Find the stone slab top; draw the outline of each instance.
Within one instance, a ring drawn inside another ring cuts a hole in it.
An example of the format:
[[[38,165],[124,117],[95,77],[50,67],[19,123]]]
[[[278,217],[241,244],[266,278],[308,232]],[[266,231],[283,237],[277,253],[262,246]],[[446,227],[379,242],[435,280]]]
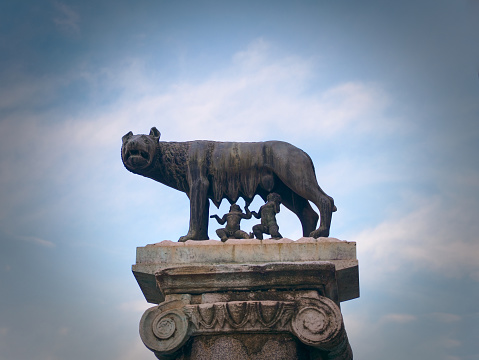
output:
[[[136,266],[151,264],[175,266],[194,264],[248,263],[256,263],[294,261],[319,261],[342,260],[356,260],[356,243],[330,238],[307,238],[303,237],[296,241],[285,238],[279,240],[265,239],[267,240],[248,239],[244,240],[230,239],[225,242],[215,240],[176,242],[167,240],[137,248]]]
[[[295,241],[287,238],[278,240],[268,239],[263,240],[253,239],[229,239],[225,242],[214,240],[175,242],[167,240],[137,248],[136,263],[132,267],[133,272],[147,300],[153,303],[158,303],[164,300],[164,296],[160,293],[155,280],[155,273],[170,268],[194,266],[212,266],[242,264],[261,264],[290,262],[303,264],[307,262],[328,262],[334,265],[339,292],[339,300],[343,301],[354,298],[359,296],[358,261],[356,255],[356,243],[332,238],[319,238],[303,237]]]

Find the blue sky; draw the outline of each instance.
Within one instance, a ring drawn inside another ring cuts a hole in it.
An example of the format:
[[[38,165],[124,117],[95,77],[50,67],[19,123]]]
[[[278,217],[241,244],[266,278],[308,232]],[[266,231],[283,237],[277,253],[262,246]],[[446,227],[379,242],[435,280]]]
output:
[[[138,335],[138,322],[147,305],[131,273],[136,247],[185,235],[188,224],[188,201],[184,194],[125,171],[120,158],[121,137],[127,132],[146,133],[155,125],[165,141],[204,139],[224,141],[285,140],[303,149],[312,157],[320,186],[335,199],[338,210],[333,216],[331,236],[357,242],[362,297],[342,304],[344,320],[356,359],[384,360],[415,359],[467,360],[478,359],[479,234],[479,124],[479,1],[202,1],[5,1],[0,2],[0,263],[0,360],[152,359],[153,354],[143,346]],[[279,221],[281,234],[294,240],[300,237],[299,221],[284,208]],[[212,206],[211,213],[226,213],[226,203],[218,210]],[[215,238],[216,223],[210,222],[210,237]],[[258,198],[250,208],[262,205]]]

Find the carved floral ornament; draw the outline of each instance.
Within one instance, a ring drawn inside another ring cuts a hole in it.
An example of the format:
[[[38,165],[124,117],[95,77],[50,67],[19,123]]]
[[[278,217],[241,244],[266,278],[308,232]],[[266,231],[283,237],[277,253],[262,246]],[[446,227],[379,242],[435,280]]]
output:
[[[333,301],[325,297],[318,297],[320,299],[304,298],[294,301],[237,301],[192,305],[179,300],[174,300],[149,309],[144,313],[140,323],[140,336],[147,347],[158,355],[172,354],[181,348],[191,336],[206,334],[228,334],[235,333],[290,332],[305,344],[331,353],[328,359],[349,359],[350,349],[339,308]]]

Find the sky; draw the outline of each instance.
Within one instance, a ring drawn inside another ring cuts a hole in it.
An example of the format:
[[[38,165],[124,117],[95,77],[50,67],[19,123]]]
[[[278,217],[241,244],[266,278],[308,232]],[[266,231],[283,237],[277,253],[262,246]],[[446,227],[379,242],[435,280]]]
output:
[[[153,359],[154,355],[140,342],[137,323],[148,306],[131,272],[136,247],[165,240],[176,240],[188,231],[189,205],[185,194],[126,171],[120,159],[121,137],[128,132],[146,133],[156,125],[164,142],[203,139],[222,141],[286,140],[311,155],[320,187],[333,197],[338,210],[332,218],[331,237],[356,242],[360,269],[361,297],[341,304],[347,333],[356,359],[381,360],[471,360],[479,358],[479,240],[479,0],[250,1],[122,0],[72,1],[4,0],[0,1],[0,332],[0,360]],[[285,208],[278,216],[281,234],[296,241],[302,235],[298,219]],[[222,215],[229,209],[226,200],[219,209],[211,206],[210,213]],[[256,211],[262,203],[258,197],[249,208]],[[209,233],[212,239],[218,226],[211,221]],[[244,229],[255,224],[252,220],[241,222]]]

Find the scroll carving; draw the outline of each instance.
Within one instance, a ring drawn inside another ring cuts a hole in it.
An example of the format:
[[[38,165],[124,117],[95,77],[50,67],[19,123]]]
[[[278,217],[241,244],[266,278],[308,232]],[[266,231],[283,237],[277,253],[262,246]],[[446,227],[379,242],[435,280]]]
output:
[[[148,309],[144,314],[140,322],[140,336],[145,345],[156,354],[168,354],[173,353],[183,346],[190,336],[189,325],[188,319],[186,315],[181,309],[185,304],[184,302],[175,300],[176,301],[167,302],[155,307]]]
[[[333,301],[328,298],[322,296],[317,299],[307,298],[300,299],[298,302],[299,307],[291,322],[291,329],[293,334],[302,342],[307,345],[326,351],[328,354],[327,360],[352,360],[352,353],[344,326],[341,312],[339,308]]]
[[[320,296],[316,298],[301,298],[294,301],[237,301],[196,304],[190,304],[181,300],[175,300],[163,303],[156,307],[148,309],[144,314],[140,323],[140,335],[146,346],[158,356],[168,354],[172,354],[181,348],[191,336],[206,334],[259,333],[266,332],[280,333],[282,332],[291,333],[306,345],[316,348],[328,354],[327,360],[352,360],[352,354],[344,327],[341,313],[339,307],[331,300],[325,297]]]

